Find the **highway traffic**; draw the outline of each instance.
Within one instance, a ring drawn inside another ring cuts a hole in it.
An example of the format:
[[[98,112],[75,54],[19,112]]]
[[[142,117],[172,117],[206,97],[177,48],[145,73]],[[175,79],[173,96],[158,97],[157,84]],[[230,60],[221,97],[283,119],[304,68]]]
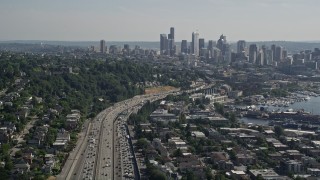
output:
[[[125,127],[126,121],[131,112],[135,111],[148,101],[154,101],[165,98],[169,94],[176,93],[176,91],[171,92],[151,95],[146,95],[136,96],[130,99],[117,103],[113,106],[106,109],[100,113],[91,121],[89,126],[83,128],[83,136],[73,152],[70,155],[65,165],[67,170],[62,171],[57,177],[57,179],[81,179],[85,180],[100,179],[132,179],[135,177],[132,159],[133,157],[128,144],[128,135]],[[125,116],[120,114],[126,112]]]

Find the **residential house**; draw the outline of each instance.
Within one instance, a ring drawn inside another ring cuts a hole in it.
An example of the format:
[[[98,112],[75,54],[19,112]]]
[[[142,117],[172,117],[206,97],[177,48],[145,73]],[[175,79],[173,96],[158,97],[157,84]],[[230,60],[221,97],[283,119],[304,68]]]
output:
[[[43,125],[45,126],[40,126],[36,127],[36,129],[33,135],[33,139],[35,140],[39,140],[40,141],[40,145],[43,145],[46,140],[46,136],[48,131],[48,126],[47,126]]]
[[[219,170],[230,170],[234,169],[234,164],[230,161],[229,156],[226,152],[212,152],[210,155],[211,160],[214,165],[217,165]]]
[[[199,131],[192,131],[191,134],[193,137],[198,138],[205,138],[206,137],[204,133]]]
[[[71,114],[68,114],[66,118],[67,118],[66,123],[66,128],[69,129],[73,129],[77,128],[79,121],[81,117],[80,111],[78,110],[71,110]]]
[[[274,180],[279,179],[279,180],[283,178],[272,169],[251,169],[253,170],[249,170],[249,174],[251,178],[251,179],[255,180],[259,178],[259,176],[264,179],[269,180]]]
[[[22,153],[22,157],[27,163],[31,165],[33,161],[34,157],[33,151],[32,150],[28,150]]]
[[[285,152],[285,156],[293,160],[301,160],[301,158],[305,155],[301,154],[298,150],[286,150]]]
[[[236,165],[252,165],[256,163],[256,159],[255,154],[249,153],[251,154],[247,153],[238,153],[240,154],[236,154],[236,161],[234,161],[238,164]]]
[[[21,159],[17,161],[14,165],[13,171],[14,173],[23,174],[29,172],[30,172],[30,166],[25,160]]]
[[[303,172],[303,166],[301,161],[285,159],[284,159],[280,162],[280,166],[281,172],[285,173],[289,173],[289,172],[298,174]]]
[[[232,179],[239,180],[248,180],[250,179],[248,175],[243,171],[231,170],[231,175]]]
[[[55,142],[53,143],[53,147],[58,150],[64,149],[67,145],[70,140],[70,133],[66,131],[63,129],[61,130],[59,130],[61,131],[57,133],[57,137]]]
[[[42,166],[42,170],[46,173],[52,173],[52,169],[54,168],[55,164],[55,156],[52,154],[46,154],[44,159],[45,163],[43,167]]]
[[[163,145],[161,142],[161,140],[157,138],[155,138],[154,140],[153,138],[152,145],[153,145],[155,149],[159,151],[161,156],[166,157],[170,156],[169,155],[168,151],[167,150]]]
[[[307,168],[307,173],[311,175],[316,177],[320,177],[320,169],[318,168]]]
[[[0,127],[0,142],[3,143],[8,143],[12,138],[13,137],[11,133],[10,135],[10,129],[9,131],[7,127]]]
[[[151,113],[150,117],[152,122],[164,122],[162,123],[167,124],[169,122],[174,122],[178,121],[178,119],[176,115],[174,114],[168,113],[168,110],[160,109],[155,110],[153,113]]]
[[[168,141],[169,147],[176,149],[186,150],[185,151],[189,148],[188,147],[185,141],[181,139],[179,138],[181,137],[171,137]]]

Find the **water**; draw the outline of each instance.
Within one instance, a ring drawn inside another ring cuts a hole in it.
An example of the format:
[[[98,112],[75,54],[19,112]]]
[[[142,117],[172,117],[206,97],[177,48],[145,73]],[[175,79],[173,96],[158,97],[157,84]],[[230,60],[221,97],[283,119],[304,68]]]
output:
[[[320,96],[318,97],[310,97],[311,99],[307,101],[297,102],[293,104],[290,104],[289,107],[274,107],[272,106],[268,107],[268,110],[276,110],[280,109],[281,111],[285,111],[289,109],[297,110],[304,109],[305,112],[309,112],[314,115],[320,115]],[[240,122],[249,123],[251,123],[257,125],[269,125],[267,124],[271,121],[267,120],[260,119],[248,118],[244,117],[240,119]]]

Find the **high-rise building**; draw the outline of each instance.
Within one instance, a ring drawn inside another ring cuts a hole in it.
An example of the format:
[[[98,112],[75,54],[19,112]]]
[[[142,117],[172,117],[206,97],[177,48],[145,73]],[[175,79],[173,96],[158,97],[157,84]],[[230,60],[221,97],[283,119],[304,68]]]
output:
[[[217,42],[217,46],[216,47],[221,50],[221,62],[219,59],[219,62],[226,63],[230,63],[231,61],[231,50],[230,46],[227,42],[226,36],[225,36],[222,34]]]
[[[275,61],[275,55],[276,49],[276,45],[272,44],[274,45],[271,45],[271,49],[273,53],[273,58]]]
[[[191,46],[192,44],[191,53],[194,54],[195,56],[199,56],[199,33],[197,32],[193,32],[192,35],[192,42]]]
[[[264,53],[263,49],[260,49],[258,54],[256,64],[260,66],[263,66],[264,64],[265,59],[264,58]]]
[[[224,52],[224,58],[223,56],[224,60],[224,63],[228,63],[227,64],[231,63],[231,52],[232,54],[230,44],[226,43],[225,45]]]
[[[199,41],[199,49],[202,50],[200,49],[205,48],[205,40],[202,38],[200,38]]]
[[[226,36],[225,36],[222,34],[219,39],[217,43],[217,48],[219,48],[223,53],[226,44],[227,44]]]
[[[105,53],[106,51],[106,44],[105,40],[101,40],[100,43],[100,51],[101,53]]]
[[[258,49],[256,44],[251,44],[249,47],[249,62],[254,64],[255,62],[256,64],[257,57]]]
[[[284,49],[283,49],[282,53],[283,51],[282,55],[282,59],[286,59],[288,56],[288,51]],[[307,56],[307,53],[306,54]],[[306,59],[306,58],[305,57],[305,59]]]
[[[170,33],[171,39],[175,39],[174,28],[175,27],[171,27],[170,29]]]
[[[174,27],[171,27],[170,30],[170,34],[168,34],[168,52],[170,56],[173,56],[174,55],[176,50],[174,37],[175,37],[174,31]]]
[[[129,44],[124,44],[124,53],[128,55],[130,54],[130,48]]]
[[[275,50],[275,59],[274,57],[275,61],[281,61],[283,58],[283,48],[281,46],[277,46]]]
[[[202,38],[200,38],[199,41],[199,56],[205,56],[207,52],[207,49],[205,47],[205,40]]]
[[[237,53],[243,53],[241,52],[245,51],[246,47],[246,42],[243,40],[239,40],[237,43]]]
[[[216,46],[216,42],[212,40],[209,40],[208,43],[208,49],[211,49]]]
[[[266,60],[265,61],[267,65],[272,65],[273,63],[273,51],[271,49],[267,49],[266,52],[266,56],[265,54]]]
[[[163,55],[167,55],[168,47],[168,42],[167,35],[165,34],[160,34],[160,54]]]
[[[181,45],[181,53],[189,54],[188,53],[188,47],[187,40],[182,40]]]

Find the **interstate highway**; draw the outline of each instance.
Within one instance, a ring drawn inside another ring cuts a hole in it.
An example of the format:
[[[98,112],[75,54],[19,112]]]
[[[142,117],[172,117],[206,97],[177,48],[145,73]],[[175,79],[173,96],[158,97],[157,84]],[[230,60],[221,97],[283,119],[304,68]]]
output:
[[[86,180],[95,179],[115,179],[115,174],[114,176],[115,169],[113,157],[114,157],[114,149],[113,138],[115,138],[114,134],[116,126],[115,125],[115,121],[121,112],[125,110],[129,110],[138,105],[147,101],[153,101],[165,98],[169,94],[176,93],[174,92],[169,92],[153,95],[146,95],[136,96],[130,99],[116,103],[115,105],[106,109],[98,114],[92,121],[89,126],[84,128],[82,133],[83,137],[79,140],[75,149],[71,152],[69,157],[64,167],[62,172],[57,176],[57,179],[82,179]]]

